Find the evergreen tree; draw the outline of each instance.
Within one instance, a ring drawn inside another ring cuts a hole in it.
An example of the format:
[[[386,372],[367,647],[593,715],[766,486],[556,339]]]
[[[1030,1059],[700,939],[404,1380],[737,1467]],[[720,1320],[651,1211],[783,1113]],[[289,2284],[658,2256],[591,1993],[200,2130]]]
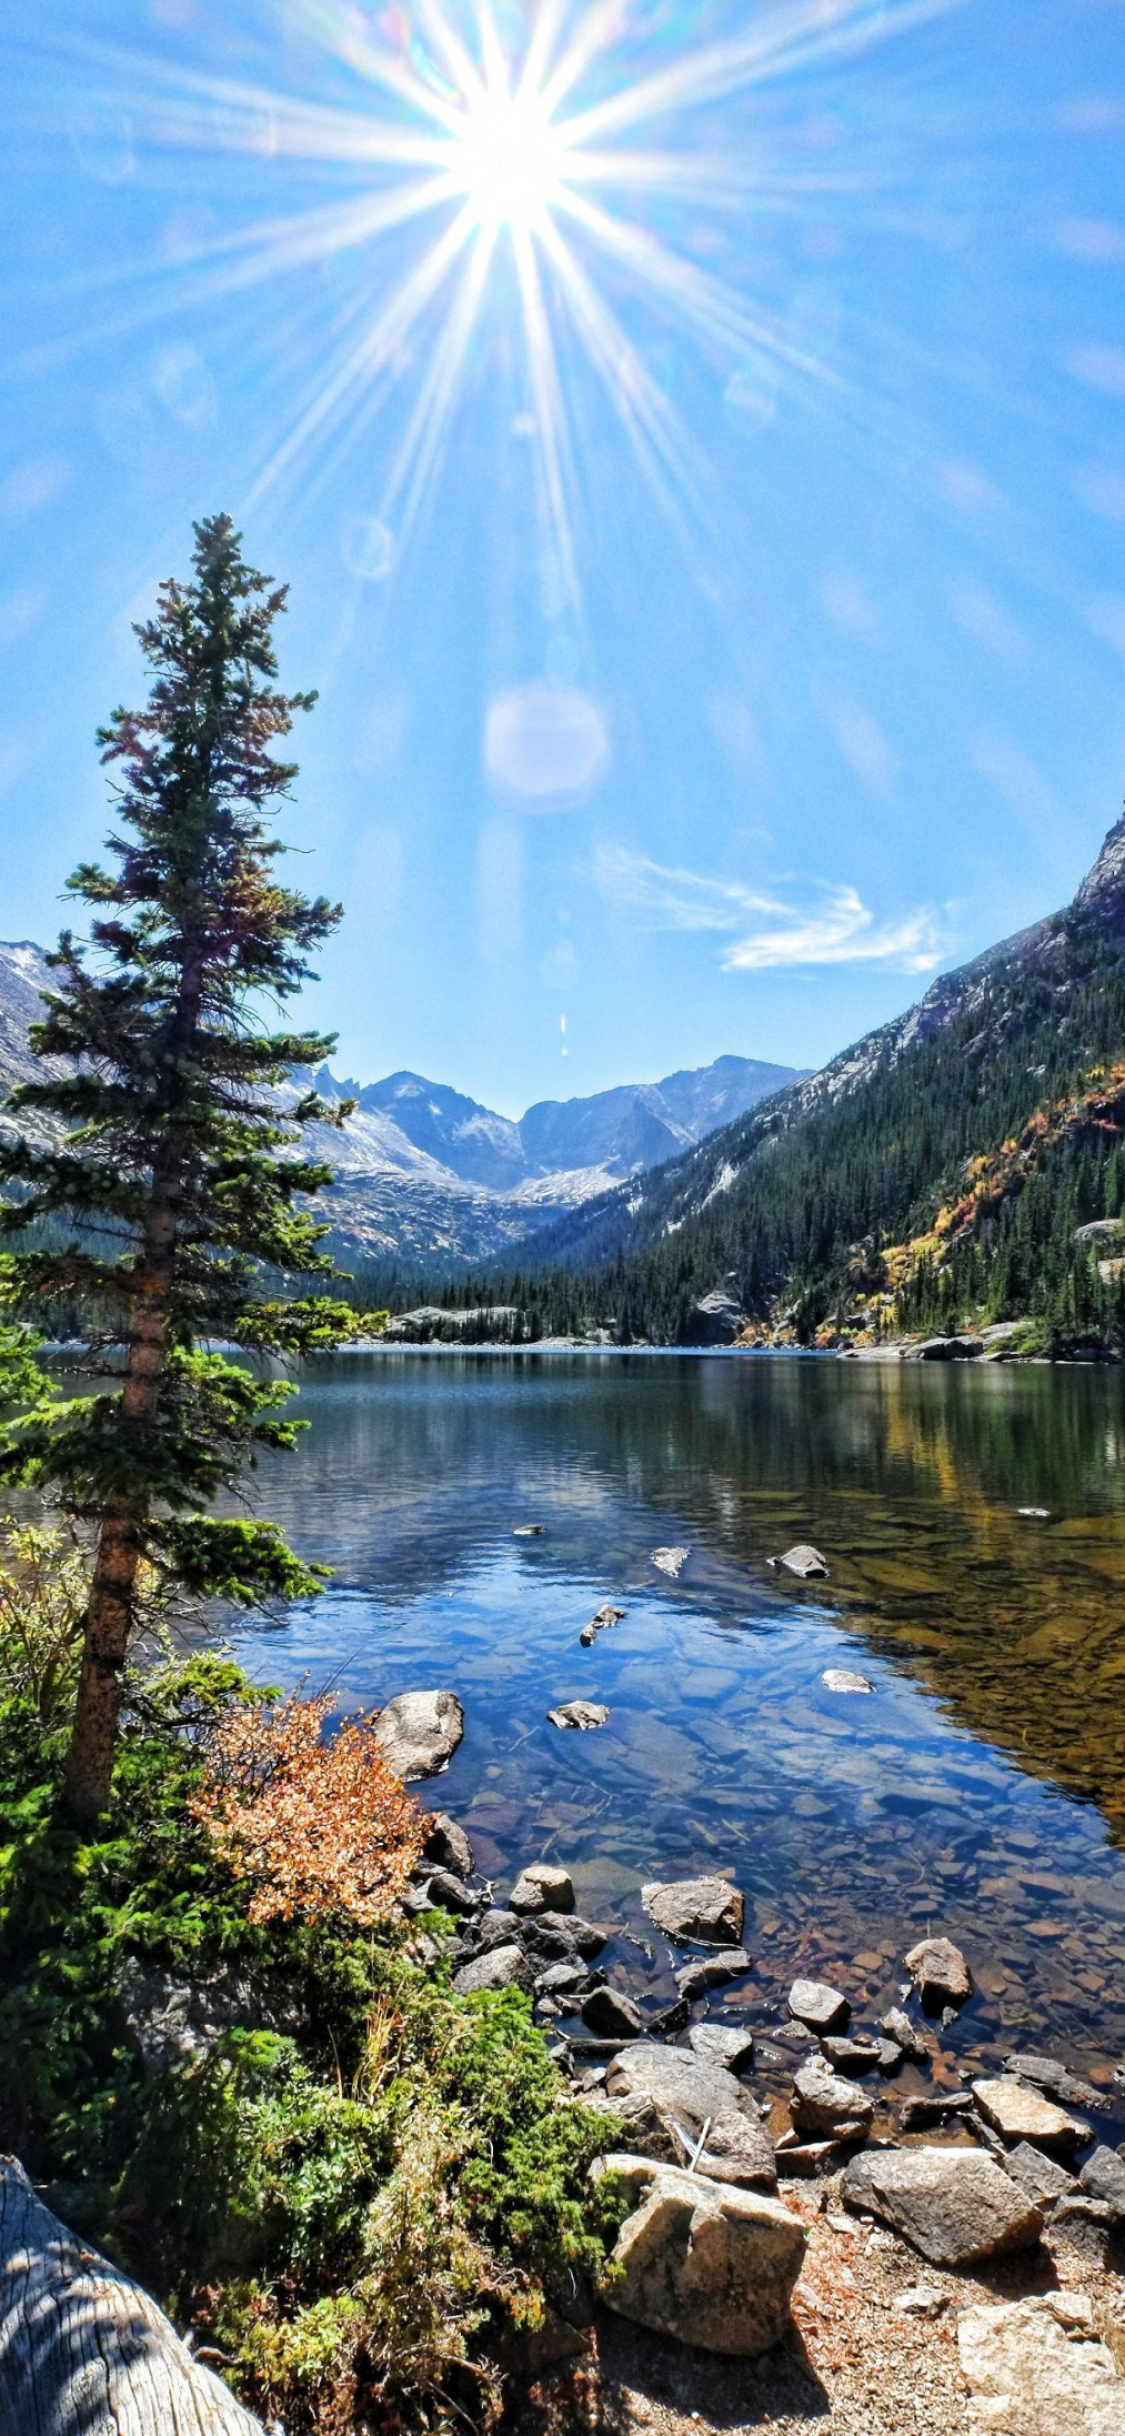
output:
[[[267,827],[297,770],[270,750],[316,697],[278,692],[272,626],[287,597],[246,564],[229,517],[197,525],[192,578],[163,584],[153,620],[136,631],[154,680],[144,710],[117,710],[97,740],[122,777],[110,869],[83,863],[68,889],[94,909],[89,953],[66,931],[51,962],[59,978],[31,1045],[62,1064],[46,1079],[18,1087],[8,1106],[48,1120],[48,1148],[23,1139],[0,1154],[0,1178],[20,1188],[1,1219],[9,1239],[34,1236],[3,1263],[9,1307],[76,1296],[96,1319],[88,1367],[96,1392],[71,1399],[35,1365],[29,1333],[9,1326],[0,1346],[7,1420],[0,1436],[0,1477],[46,1490],[96,1532],[81,1675],[63,1788],[72,1816],[87,1825],[109,1802],[124,1669],[145,1561],[174,1583],[246,1604],[315,1590],[318,1570],[303,1566],[271,1523],[212,1515],[213,1500],[239,1486],[260,1448],[291,1446],[298,1425],[282,1414],[293,1388],[211,1350],[217,1341],[257,1355],[297,1356],[352,1332],[351,1314],[319,1294],[270,1299],[264,1276],[299,1272],[312,1282],[333,1273],[303,1199],[331,1180],[328,1168],[285,1153],[309,1121],[341,1116],[307,1092],[282,1117],[275,1087],[332,1051],[329,1038],[265,1028],[265,1006],[288,999],[310,974],[307,956],[339,920],[339,909],[284,888],[275,867],[284,849]]]

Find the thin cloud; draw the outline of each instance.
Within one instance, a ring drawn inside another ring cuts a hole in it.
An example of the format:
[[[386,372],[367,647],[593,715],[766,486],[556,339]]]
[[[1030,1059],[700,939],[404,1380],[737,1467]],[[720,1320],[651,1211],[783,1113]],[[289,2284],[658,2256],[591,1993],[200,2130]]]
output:
[[[731,934],[719,957],[724,970],[741,971],[786,967],[870,963],[914,973],[931,971],[941,959],[942,947],[933,915],[925,908],[882,924],[850,884],[821,889],[812,905],[801,905],[739,883],[708,878],[685,869],[665,867],[623,848],[603,847],[596,857],[596,877],[604,892],[647,913],[655,927]]]

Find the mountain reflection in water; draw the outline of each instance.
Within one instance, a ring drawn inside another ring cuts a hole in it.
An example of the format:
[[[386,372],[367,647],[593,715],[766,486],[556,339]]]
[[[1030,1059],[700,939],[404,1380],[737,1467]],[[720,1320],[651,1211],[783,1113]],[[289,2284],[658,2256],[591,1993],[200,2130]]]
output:
[[[1125,1861],[1113,1841],[1125,1833],[1125,1379],[1114,1371],[854,1365],[822,1360],[620,1356],[426,1357],[389,1353],[338,1357],[306,1374],[300,1409],[312,1423],[298,1454],[262,1465],[259,1499],[307,1555],[337,1568],[326,1597],[275,1628],[238,1631],[240,1654],[269,1680],[334,1682],[345,1705],[375,1704],[412,1685],[449,1684],[466,1705],[466,1741],[427,1798],[464,1819],[489,1874],[550,1853],[572,1865],[582,1909],[652,1939],[638,1892],[647,1878],[724,1868],[745,1888],[756,2002],[778,1999],[798,1969],[839,1975],[863,2010],[882,2009],[900,1983],[902,1948],[933,1925],[958,1938],[972,1959],[980,1992],[952,2039],[978,2054],[1050,2042],[1088,2065],[1117,2058],[1125,2045]],[[600,1733],[560,1734],[545,1723],[547,1708],[580,1694],[608,1702],[612,1717]],[[800,1539],[825,1551],[831,1579],[803,1584],[770,1572],[765,1559]],[[874,1697],[832,1695],[820,1680],[826,1667],[852,1665],[874,1681]],[[585,1651],[577,1632],[607,1597],[626,1607],[626,1620]],[[654,1994],[673,1992],[666,1948],[633,1961]],[[653,1568],[651,1550],[674,1541],[692,1549],[677,1581]],[[515,1524],[542,1522],[541,1538],[513,1540]]]

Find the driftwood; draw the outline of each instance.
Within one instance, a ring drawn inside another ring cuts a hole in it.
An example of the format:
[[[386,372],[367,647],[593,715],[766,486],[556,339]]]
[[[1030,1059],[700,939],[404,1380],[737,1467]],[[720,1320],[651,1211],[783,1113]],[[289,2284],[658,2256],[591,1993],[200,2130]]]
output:
[[[18,2160],[0,2157],[0,2436],[264,2436],[261,2425],[205,2366],[194,2359],[150,2296],[68,2229],[41,2203]]]

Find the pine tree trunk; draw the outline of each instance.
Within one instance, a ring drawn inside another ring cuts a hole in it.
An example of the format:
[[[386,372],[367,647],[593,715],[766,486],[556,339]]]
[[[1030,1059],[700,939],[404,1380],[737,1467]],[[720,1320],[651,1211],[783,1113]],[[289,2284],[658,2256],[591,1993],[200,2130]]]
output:
[[[20,2163],[12,2157],[0,2159],[0,2436],[263,2436],[261,2425],[206,2366],[194,2359],[149,2294],[77,2237],[39,2201]]]
[[[109,1500],[102,1515],[85,1624],[83,1654],[70,1741],[63,1776],[63,1806],[76,1825],[88,1831],[109,1807],[127,1651],[134,1620],[136,1586],[148,1509],[144,1498],[116,1498]],[[172,1117],[164,1157],[154,1165],[148,1213],[134,1276],[132,1318],[117,1422],[125,1445],[134,1431],[140,1438],[156,1417],[167,1354],[167,1315],[179,1239],[184,1180],[190,1149],[183,1124]],[[196,953],[185,966],[170,1055],[173,1070],[190,1055],[199,1015],[202,990],[201,961]]]

